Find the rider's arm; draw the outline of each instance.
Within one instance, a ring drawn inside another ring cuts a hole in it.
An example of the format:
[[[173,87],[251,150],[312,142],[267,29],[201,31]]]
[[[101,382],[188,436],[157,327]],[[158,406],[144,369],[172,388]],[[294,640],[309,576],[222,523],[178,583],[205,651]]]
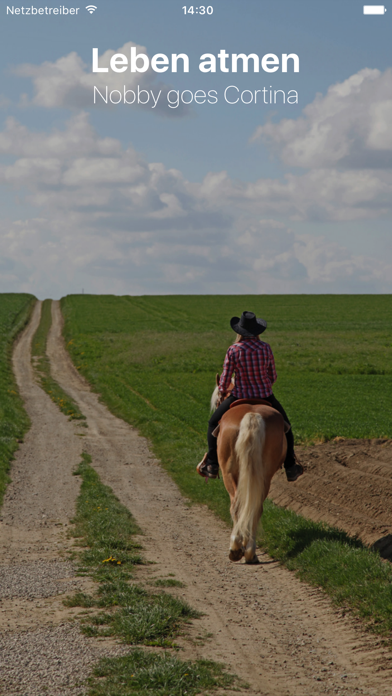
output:
[[[232,375],[234,371],[234,357],[233,352],[230,347],[227,351],[223,366],[223,370],[221,376],[219,384],[219,391],[224,394],[228,389],[230,385]]]
[[[269,361],[267,371],[272,384],[276,382],[277,378],[277,376],[275,366],[274,357],[271,349],[269,345]]]

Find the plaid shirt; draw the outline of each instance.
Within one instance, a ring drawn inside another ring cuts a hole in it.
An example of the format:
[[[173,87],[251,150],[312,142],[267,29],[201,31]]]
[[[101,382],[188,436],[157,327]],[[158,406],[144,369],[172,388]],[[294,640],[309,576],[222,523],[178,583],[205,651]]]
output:
[[[244,338],[238,343],[231,345],[227,351],[219,384],[219,390],[225,394],[230,384],[232,375],[235,372],[235,384],[232,395],[238,398],[264,398],[272,394],[272,385],[277,379],[273,354],[269,345],[255,337],[250,338]]]

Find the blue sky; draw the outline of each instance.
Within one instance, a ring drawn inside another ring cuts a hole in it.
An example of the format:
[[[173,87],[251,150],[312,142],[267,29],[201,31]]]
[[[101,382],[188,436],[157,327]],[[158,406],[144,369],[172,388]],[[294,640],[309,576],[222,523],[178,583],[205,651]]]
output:
[[[392,136],[391,12],[381,17],[365,17],[358,0],[274,0],[222,0],[212,3],[212,16],[184,15],[181,0],[97,0],[97,9],[91,16],[82,5],[77,16],[11,16],[2,2],[1,72],[0,195],[3,210],[0,231],[0,291],[30,291],[41,297],[82,291],[124,294],[255,292],[392,292],[391,196]],[[98,47],[100,56],[108,51],[128,50],[130,41],[151,56],[157,53],[186,53],[190,59],[190,73],[107,75],[109,90],[124,85],[162,91],[162,103],[168,90],[217,90],[218,104],[193,105],[183,110],[94,105],[92,95],[95,76],[103,86],[106,77],[91,75],[92,47]],[[221,48],[230,53],[267,54],[297,53],[300,60],[300,73],[200,73],[198,66],[202,52],[217,54]],[[222,95],[229,84],[251,92],[262,87],[298,91],[299,105],[227,104]]]

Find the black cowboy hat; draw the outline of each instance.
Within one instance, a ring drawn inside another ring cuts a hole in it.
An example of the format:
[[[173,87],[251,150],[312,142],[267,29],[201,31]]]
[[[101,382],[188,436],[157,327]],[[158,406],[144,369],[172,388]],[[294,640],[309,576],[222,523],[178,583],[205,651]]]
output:
[[[245,337],[257,336],[265,331],[267,327],[267,323],[264,319],[256,318],[255,313],[246,311],[242,313],[241,318],[237,317],[233,317],[230,321],[231,328],[237,333]]]

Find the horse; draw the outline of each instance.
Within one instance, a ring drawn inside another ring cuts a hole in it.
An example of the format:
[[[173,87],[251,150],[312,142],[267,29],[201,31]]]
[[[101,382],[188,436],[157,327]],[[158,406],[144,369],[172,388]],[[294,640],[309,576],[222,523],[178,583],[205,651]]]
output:
[[[232,403],[229,410],[224,414],[214,433],[217,437],[217,454],[224,484],[230,498],[230,509],[233,525],[230,541],[229,557],[231,561],[239,561],[244,555],[246,564],[254,564],[259,562],[255,552],[256,548],[256,530],[263,511],[263,505],[269,491],[272,478],[285,460],[287,449],[286,433],[290,427],[284,420],[281,414],[272,407],[268,402],[261,399],[241,399]],[[214,390],[211,400],[212,411],[233,391],[233,382],[224,396],[219,393],[218,386]]]

